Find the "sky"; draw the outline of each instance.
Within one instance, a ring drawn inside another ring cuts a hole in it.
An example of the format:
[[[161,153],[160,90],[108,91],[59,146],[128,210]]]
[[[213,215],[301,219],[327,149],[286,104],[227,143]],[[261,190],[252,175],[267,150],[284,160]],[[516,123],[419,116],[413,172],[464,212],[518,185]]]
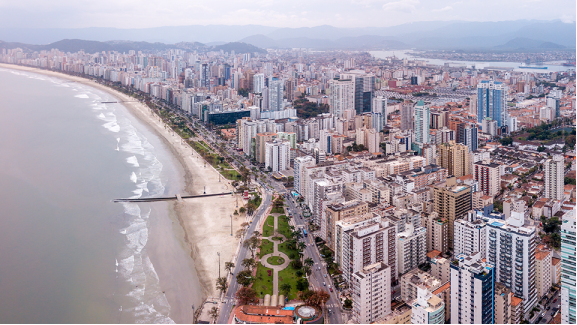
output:
[[[419,21],[448,21],[453,20],[476,21],[497,21],[525,19],[575,21],[576,0],[367,0],[293,0],[289,1],[267,0],[92,0],[65,0],[57,1],[35,0],[0,0],[0,27],[67,28],[99,27],[140,28],[167,26],[200,25],[261,25],[277,27],[310,27],[322,25],[329,25],[337,27],[384,27]]]

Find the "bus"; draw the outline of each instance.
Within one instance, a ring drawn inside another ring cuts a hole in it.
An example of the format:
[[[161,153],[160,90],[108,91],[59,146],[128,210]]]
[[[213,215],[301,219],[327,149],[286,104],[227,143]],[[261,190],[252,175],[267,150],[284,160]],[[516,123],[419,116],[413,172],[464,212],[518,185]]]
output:
[[[303,233],[304,237],[307,237],[307,232],[304,228],[303,230]]]

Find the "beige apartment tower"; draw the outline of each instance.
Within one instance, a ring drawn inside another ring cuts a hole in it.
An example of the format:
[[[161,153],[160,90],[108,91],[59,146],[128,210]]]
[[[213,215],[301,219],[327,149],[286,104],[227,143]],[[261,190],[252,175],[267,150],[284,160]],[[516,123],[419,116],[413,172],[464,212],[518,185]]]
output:
[[[471,186],[465,185],[456,185],[456,177],[451,177],[444,182],[435,184],[432,188],[433,194],[433,210],[437,213],[439,217],[448,220],[448,249],[453,249],[454,227],[455,220],[465,216],[472,206]]]
[[[459,143],[455,143],[453,140],[448,143],[444,143],[439,145],[438,149],[439,153],[437,158],[440,165],[448,170],[448,174],[456,177],[460,177],[471,174],[470,157],[469,150],[467,146]]]

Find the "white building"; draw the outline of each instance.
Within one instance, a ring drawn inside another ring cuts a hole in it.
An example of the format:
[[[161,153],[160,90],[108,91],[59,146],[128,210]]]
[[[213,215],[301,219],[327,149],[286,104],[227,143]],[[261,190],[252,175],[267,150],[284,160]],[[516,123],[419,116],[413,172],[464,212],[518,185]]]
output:
[[[290,158],[290,142],[285,140],[275,139],[274,141],[270,141],[265,143],[265,168],[270,169],[274,172],[282,171],[286,170],[289,166]]]
[[[535,251],[537,234],[534,226],[524,226],[524,215],[517,212],[512,212],[512,216],[505,221],[498,219],[489,219],[487,222],[487,239],[486,253],[487,262],[495,266],[495,280],[508,288],[518,297],[523,298],[524,312],[530,311],[537,301]]]
[[[480,253],[476,254],[467,256],[462,254],[456,256],[456,262],[451,263],[451,324],[494,324],[494,297],[495,277],[493,265],[481,261]]]
[[[492,163],[486,160],[481,162],[476,162],[474,165],[474,178],[479,184],[479,190],[483,192],[487,196],[495,197],[499,193],[501,185],[500,165],[496,163]]]
[[[557,200],[563,200],[564,194],[564,161],[562,155],[554,155],[552,159],[547,159],[544,164],[545,180],[545,197],[549,198],[553,198]]]
[[[411,303],[412,310],[411,317],[411,324],[444,324],[445,318],[445,304],[442,299],[437,296],[432,294],[429,290],[418,288],[418,292],[417,299]]]
[[[302,187],[304,183],[303,179],[304,175],[304,171],[306,167],[312,167],[316,165],[315,159],[311,156],[305,156],[301,157],[294,158],[294,191],[302,195]]]
[[[338,117],[342,117],[345,110],[352,109],[354,110],[355,106],[355,83],[351,80],[331,80],[329,83],[329,91],[330,89],[329,99],[330,113]]]
[[[412,224],[408,223],[405,226],[405,231],[401,232],[397,235],[398,269],[399,274],[403,274],[413,269],[426,262],[427,244],[427,233],[426,228],[422,227],[415,228]]]
[[[462,254],[466,255],[470,255],[476,252],[480,253],[481,258],[486,258],[486,226],[485,222],[479,219],[476,220],[472,219],[459,219],[454,221],[454,239],[453,243],[454,247],[454,255]],[[468,214],[472,216],[472,213]]]
[[[352,283],[353,299],[353,307],[352,318],[356,323],[365,324],[371,323],[387,315],[391,312],[391,289],[390,285],[391,281],[390,273],[390,269],[386,264],[379,262],[365,267],[360,271],[354,274]]]
[[[430,114],[428,105],[425,105],[423,101],[418,101],[417,105],[414,108],[414,127],[415,137],[414,142],[418,143],[421,145],[429,143],[429,139],[430,131],[429,127],[430,123]]]
[[[265,85],[265,77],[263,73],[258,73],[253,76],[253,92],[259,94],[263,92],[263,89]]]
[[[576,324],[576,274],[575,270],[576,262],[576,238],[577,232],[575,210],[572,210],[563,216],[561,228],[561,324]]]

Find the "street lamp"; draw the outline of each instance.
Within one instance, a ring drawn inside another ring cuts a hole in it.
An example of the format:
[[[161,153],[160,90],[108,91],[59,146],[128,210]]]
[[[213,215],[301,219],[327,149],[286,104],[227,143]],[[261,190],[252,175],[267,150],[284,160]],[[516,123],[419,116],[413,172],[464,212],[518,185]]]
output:
[[[231,237],[233,235],[232,232],[232,227],[233,229],[232,224],[232,214],[230,215],[231,221]]]
[[[219,263],[219,278],[221,277],[220,268],[221,270],[220,263],[220,252],[217,252]]]

